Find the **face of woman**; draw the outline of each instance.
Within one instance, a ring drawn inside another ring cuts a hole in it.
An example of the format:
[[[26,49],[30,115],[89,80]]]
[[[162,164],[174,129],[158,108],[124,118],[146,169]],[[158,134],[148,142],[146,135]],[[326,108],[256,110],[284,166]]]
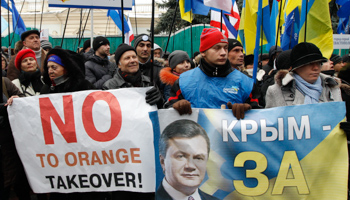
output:
[[[27,57],[23,59],[21,63],[21,70],[25,72],[35,72],[37,69],[37,64],[36,60],[32,57]]]
[[[52,80],[65,74],[66,72],[65,68],[62,66],[54,62],[50,61],[49,61],[47,66],[48,68],[49,79],[50,78]]]
[[[5,70],[6,66],[6,62],[5,58],[2,57],[2,61],[1,66],[2,66],[2,70]]]
[[[184,72],[189,70],[190,68],[191,70],[191,65],[189,61],[188,60],[184,60],[183,62],[177,65],[176,66],[174,69],[175,72],[179,74],[183,73]]]
[[[321,71],[321,63],[319,62],[314,62],[300,67],[294,70],[299,76],[309,83],[313,84],[318,78]]]

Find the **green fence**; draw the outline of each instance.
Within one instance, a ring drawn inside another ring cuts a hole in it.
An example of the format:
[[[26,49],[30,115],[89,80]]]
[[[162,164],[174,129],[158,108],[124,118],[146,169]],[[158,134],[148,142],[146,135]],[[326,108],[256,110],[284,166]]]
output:
[[[204,27],[209,27],[209,25],[194,25],[192,28],[192,46],[191,43],[191,28],[187,27],[178,31],[170,37],[167,51],[171,52],[175,50],[182,50],[187,52],[191,56],[194,52],[199,51],[200,37],[202,31]],[[78,38],[64,38],[62,48],[71,50],[76,52],[78,45]],[[122,36],[107,36],[107,38],[110,42],[111,50],[109,52],[114,53],[118,45],[122,43]],[[163,51],[165,50],[168,38],[167,36],[155,36],[155,43],[162,47]],[[53,47],[57,46],[61,46],[62,38],[55,38],[49,37],[49,40],[53,46]],[[12,33],[11,32],[10,37],[13,42],[11,42],[11,48],[14,48],[16,41],[19,41],[20,39],[19,35]],[[1,38],[1,46],[9,47],[9,41],[8,36]],[[350,49],[340,50],[335,48],[334,53],[340,55],[348,54]],[[84,42],[90,38],[83,38],[80,43],[80,47],[82,47]]]

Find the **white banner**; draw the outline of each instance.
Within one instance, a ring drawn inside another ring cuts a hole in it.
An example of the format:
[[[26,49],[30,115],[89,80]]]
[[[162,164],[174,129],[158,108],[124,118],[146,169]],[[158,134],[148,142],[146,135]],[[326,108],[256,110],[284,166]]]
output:
[[[85,8],[104,9],[121,9],[121,0],[112,0],[114,1],[108,0],[97,0],[99,1],[93,0],[48,0],[48,3],[49,7],[64,7],[81,8]],[[123,0],[123,4],[124,10],[131,10],[132,8],[132,0]]]
[[[333,39],[334,49],[349,49],[350,47],[350,34],[333,34]]]
[[[73,93],[67,93],[44,95],[14,99],[13,105],[8,108],[9,117],[18,153],[22,161],[31,186],[35,193],[59,192],[64,193],[94,191],[112,191],[121,190],[143,192],[151,192],[155,191],[153,129],[148,112],[156,110],[156,106],[150,106],[145,101],[145,92],[150,88],[133,88],[131,89],[123,89],[103,91],[85,91]]]

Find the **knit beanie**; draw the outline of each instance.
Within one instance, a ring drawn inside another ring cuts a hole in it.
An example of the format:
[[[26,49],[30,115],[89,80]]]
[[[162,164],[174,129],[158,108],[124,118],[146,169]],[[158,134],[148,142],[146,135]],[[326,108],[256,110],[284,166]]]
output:
[[[41,47],[45,50],[47,49],[51,50],[52,48],[52,44],[47,40],[42,40],[41,43]]]
[[[169,66],[173,69],[179,64],[186,60],[190,61],[190,59],[187,53],[187,52],[180,50],[176,50],[174,51],[170,54],[168,58],[169,62]]]
[[[242,45],[238,40],[229,38],[228,41],[229,46],[228,47],[228,51],[230,52],[234,47],[238,46],[243,47]]]
[[[89,47],[90,47],[91,40],[89,39],[85,41],[83,45],[83,52],[85,52],[85,50]]]
[[[100,36],[96,37],[93,41],[93,47],[94,51],[98,51],[97,50],[100,46],[108,44],[109,45],[110,43],[107,38],[103,37],[104,36]]]
[[[216,28],[204,28],[200,37],[200,52],[203,52],[207,50],[213,46],[218,43],[228,43],[228,41],[225,35]]]
[[[335,65],[341,62],[342,62],[342,58],[338,55],[336,54],[332,54],[330,59],[333,63]]]
[[[15,61],[15,66],[20,72],[21,70],[21,66],[22,60],[28,57],[33,57],[37,63],[36,55],[35,57],[35,52],[33,50],[29,49],[25,49],[20,51],[19,51],[16,56]]]
[[[136,50],[137,45],[142,41],[148,41],[152,43],[150,36],[146,34],[140,34],[142,35],[138,35],[134,40],[134,44],[133,45]]]
[[[115,61],[118,66],[118,64],[119,60],[122,55],[127,51],[134,51],[136,53],[135,47],[134,49],[132,46],[131,46],[127,44],[123,43],[121,44],[120,44],[117,48],[115,52]]]
[[[21,41],[24,41],[26,37],[27,37],[32,34],[37,34],[40,38],[40,32],[37,30],[28,30],[30,31],[26,31],[21,34]]]
[[[346,54],[342,56],[342,61],[345,63],[349,62],[350,58],[350,55],[348,54]]]

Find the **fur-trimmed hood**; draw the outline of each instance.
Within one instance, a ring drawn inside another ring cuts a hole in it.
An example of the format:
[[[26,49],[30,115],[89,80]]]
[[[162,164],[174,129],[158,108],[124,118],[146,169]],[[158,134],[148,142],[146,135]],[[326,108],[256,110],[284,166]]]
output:
[[[172,73],[172,69],[170,67],[166,67],[162,69],[161,70],[159,76],[160,76],[160,80],[167,85],[171,85],[172,86],[179,77],[179,76],[176,75]]]
[[[275,83],[279,85],[280,86],[285,86],[289,84],[290,82],[294,81],[293,72],[289,72],[288,70],[279,70],[276,74],[274,78],[275,78]],[[329,75],[325,75],[321,73],[320,72],[320,76],[325,85],[327,85],[330,87],[339,87],[340,84],[339,84],[337,80],[332,77],[328,76]]]

